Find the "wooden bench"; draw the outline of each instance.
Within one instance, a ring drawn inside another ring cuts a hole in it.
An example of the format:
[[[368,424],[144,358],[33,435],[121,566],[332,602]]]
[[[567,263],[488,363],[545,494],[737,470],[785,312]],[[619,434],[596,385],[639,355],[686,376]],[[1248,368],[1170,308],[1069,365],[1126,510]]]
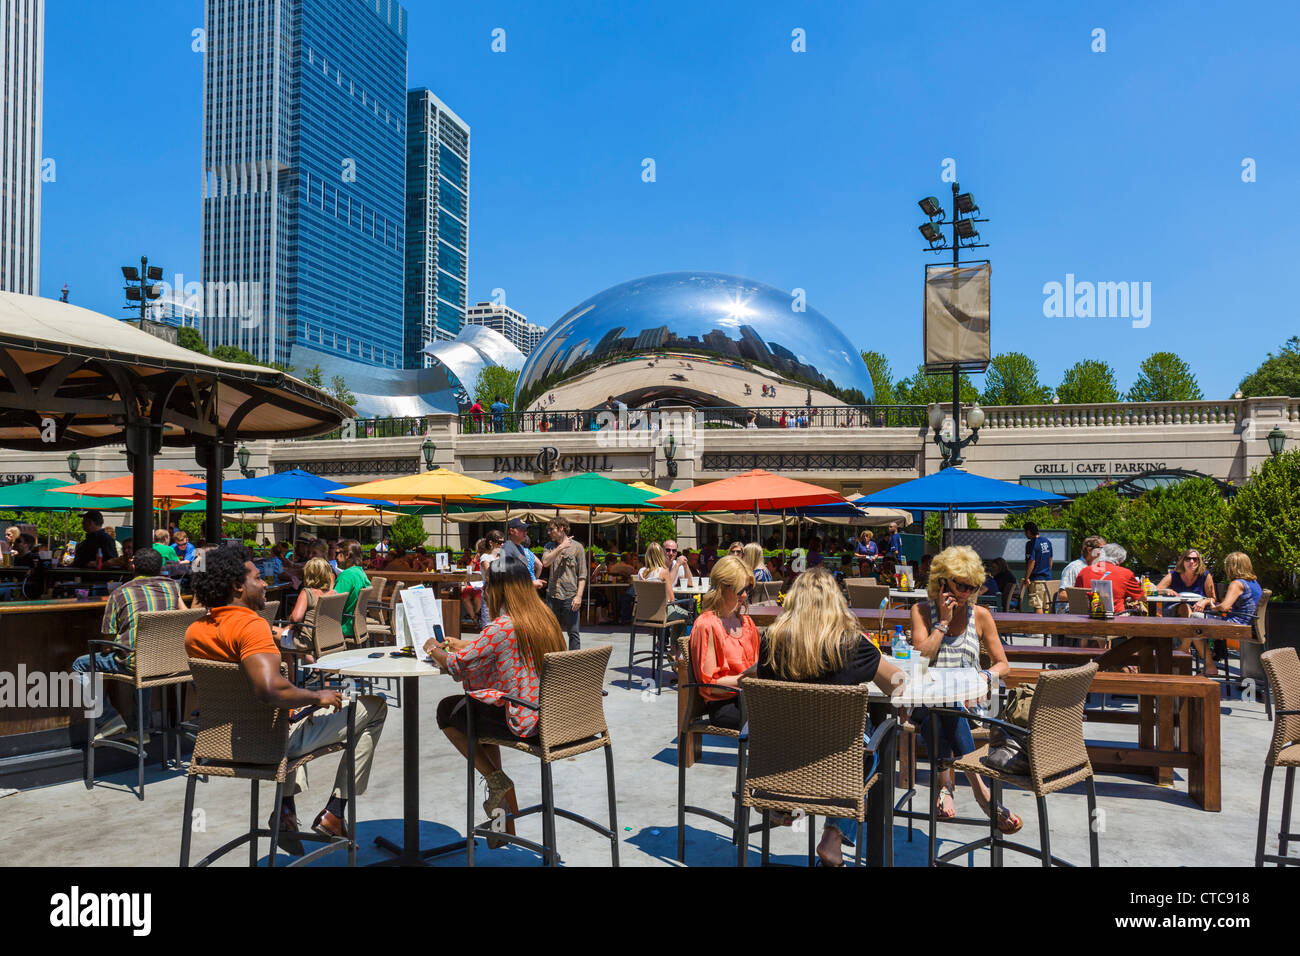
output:
[[[1009,663],[1013,664],[1022,663],[1059,664],[1070,667],[1082,665],[1097,659],[1107,652],[1108,648],[1092,647],[1049,647],[1014,645],[1005,645],[1003,649]],[[1174,674],[1192,675],[1192,658],[1188,652],[1175,651],[1172,656]],[[989,666],[986,660],[982,666]]]
[[[1113,742],[1089,743],[1088,749],[1094,770],[1126,773],[1165,768],[1183,768],[1187,770],[1189,796],[1207,811],[1221,811],[1220,734],[1220,685],[1211,679],[1183,674],[1135,674],[1120,672],[1098,672],[1090,686],[1091,693],[1124,694],[1170,700],[1171,723],[1176,709],[1177,749],[1158,749],[1143,728],[1136,747]],[[1042,672],[1028,668],[1012,668],[1004,680],[1008,688],[1036,681]]]

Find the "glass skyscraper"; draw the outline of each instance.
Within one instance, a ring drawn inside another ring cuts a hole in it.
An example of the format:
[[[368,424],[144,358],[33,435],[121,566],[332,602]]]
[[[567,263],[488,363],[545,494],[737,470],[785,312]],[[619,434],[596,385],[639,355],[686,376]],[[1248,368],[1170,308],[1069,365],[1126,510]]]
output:
[[[231,344],[248,350],[260,359],[288,363],[295,343],[371,365],[403,366],[402,309],[406,121],[407,13],[395,0],[207,0],[204,108],[203,250],[204,334],[210,345]]]
[[[455,338],[465,321],[468,299],[468,273],[470,128],[428,89],[415,89],[407,94],[406,226],[404,310],[405,367],[426,367],[429,363],[421,351],[428,342]]]
[[[0,291],[39,295],[42,140],[42,108],[44,0],[0,0],[0,181]]]

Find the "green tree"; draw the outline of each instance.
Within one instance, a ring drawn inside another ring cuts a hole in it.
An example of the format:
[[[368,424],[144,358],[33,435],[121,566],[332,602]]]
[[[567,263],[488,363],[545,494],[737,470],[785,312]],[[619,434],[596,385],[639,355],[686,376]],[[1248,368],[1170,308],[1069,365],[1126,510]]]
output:
[[[915,373],[910,377],[900,380],[894,388],[897,404],[928,405],[933,403],[952,404],[952,379],[950,374],[927,375],[923,365],[918,365]],[[979,394],[968,374],[961,374],[959,388],[962,403],[970,403],[978,400]]]
[[[193,543],[206,538],[206,515],[202,512],[186,512],[180,515],[178,523],[180,529],[186,532]],[[222,524],[222,531],[223,537],[245,540],[256,537],[257,529],[256,523],[252,522],[224,520]]]
[[[1222,553],[1238,550],[1249,555],[1262,586],[1284,599],[1300,599],[1300,506],[1300,448],[1267,460],[1251,474],[1250,481],[1236,494],[1229,507]]]
[[[1025,354],[1017,352],[1008,352],[993,356],[986,374],[985,388],[980,398],[982,404],[991,406],[1006,405],[1034,405],[1050,402],[1053,390],[1039,382],[1039,373],[1036,363]]]
[[[1193,478],[1170,486],[1155,488],[1128,502],[1125,511],[1120,543],[1127,549],[1136,566],[1156,572],[1174,564],[1187,547],[1195,547],[1208,556],[1217,554],[1217,547],[1226,529],[1229,508],[1216,483],[1207,478]]]
[[[1091,535],[1100,535],[1108,541],[1124,543],[1125,501],[1111,488],[1102,486],[1073,500],[1063,511],[1063,517],[1071,533],[1071,547],[1077,552],[1084,538]]]
[[[1239,387],[1244,396],[1281,396],[1300,397],[1300,337],[1291,336],[1276,356],[1271,352],[1261,366],[1242,380]]]
[[[388,529],[388,535],[392,546],[409,550],[424,544],[428,537],[422,518],[417,515],[403,515],[398,517]]]
[[[209,354],[207,346],[201,335],[196,329],[189,327],[181,327],[178,331],[178,344],[185,348],[205,355]]]
[[[1023,529],[1024,525],[1032,520],[1041,529],[1065,529],[1069,527],[1068,521],[1062,510],[1055,510],[1049,507],[1039,507],[1027,511],[1007,514],[1004,518],[1001,525],[1002,529]]]
[[[1165,402],[1202,400],[1203,394],[1190,367],[1176,354],[1169,352],[1155,352],[1141,363],[1138,376],[1127,395],[1126,400],[1132,402]]]
[[[1107,362],[1094,359],[1086,359],[1075,363],[1066,370],[1057,392],[1061,402],[1068,404],[1113,403],[1121,400],[1114,370]]]
[[[303,381],[308,385],[324,391],[325,387],[323,380],[323,372],[319,364],[315,364],[306,370]]]
[[[638,540],[644,543],[659,542],[675,538],[676,533],[676,523],[672,515],[664,514],[648,513],[642,516],[638,524]]]
[[[244,364],[262,364],[249,352],[241,348],[230,345],[219,345],[212,348],[210,353],[213,358],[228,362]]]
[[[513,371],[500,366],[490,365],[483,368],[476,379],[472,391],[472,397],[487,409],[499,396],[506,405],[508,410],[513,410],[514,397],[520,371]]]
[[[343,376],[339,375],[332,376],[329,392],[339,401],[347,405],[352,406],[356,404],[358,400],[354,393],[349,389]]]
[[[873,403],[879,405],[890,405],[897,404],[891,367],[889,361],[882,353],[875,351],[863,351],[860,356],[867,368],[873,384],[874,392],[874,398]]]

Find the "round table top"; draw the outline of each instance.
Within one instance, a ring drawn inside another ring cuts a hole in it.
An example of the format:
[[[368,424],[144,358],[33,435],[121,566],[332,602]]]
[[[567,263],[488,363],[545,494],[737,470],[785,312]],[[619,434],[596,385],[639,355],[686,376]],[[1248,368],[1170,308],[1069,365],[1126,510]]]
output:
[[[907,590],[894,589],[890,588],[890,597],[896,599],[923,600],[929,597],[927,588],[918,588]]]
[[[389,648],[373,649],[351,649],[326,655],[317,661],[314,667],[347,676],[379,678],[426,677],[443,673],[432,661],[400,654]]]
[[[900,695],[889,695],[882,691],[873,683],[868,685],[870,697],[887,698],[893,706],[955,706],[971,700],[984,699],[988,694],[988,678],[983,672],[975,668],[927,668],[923,682],[918,687],[915,677],[915,663],[891,658],[891,662],[901,667],[906,677],[906,682]]]
[[[1146,596],[1145,600],[1149,603],[1192,603],[1204,599],[1204,595],[1194,594],[1158,595],[1155,594]]]

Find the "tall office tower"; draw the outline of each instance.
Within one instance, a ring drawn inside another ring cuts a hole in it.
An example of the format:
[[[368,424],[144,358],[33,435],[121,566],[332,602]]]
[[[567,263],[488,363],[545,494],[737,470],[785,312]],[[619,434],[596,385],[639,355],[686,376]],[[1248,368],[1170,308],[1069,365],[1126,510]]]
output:
[[[404,306],[405,366],[409,368],[429,367],[429,359],[421,352],[432,341],[454,339],[464,322],[467,308],[470,128],[428,89],[415,89],[407,94],[406,227]]]
[[[486,326],[501,334],[527,357],[546,334],[547,329],[529,322],[524,315],[504,305],[487,302],[480,302],[466,311],[466,324]]]
[[[205,290],[204,334],[210,345],[229,344],[244,348],[260,359],[288,363],[295,344],[369,364],[401,368],[407,14],[395,0],[207,0],[204,100],[203,275]]]
[[[40,223],[41,201],[44,0],[0,0],[0,81],[3,85],[3,97],[0,101],[0,291],[39,295]]]

